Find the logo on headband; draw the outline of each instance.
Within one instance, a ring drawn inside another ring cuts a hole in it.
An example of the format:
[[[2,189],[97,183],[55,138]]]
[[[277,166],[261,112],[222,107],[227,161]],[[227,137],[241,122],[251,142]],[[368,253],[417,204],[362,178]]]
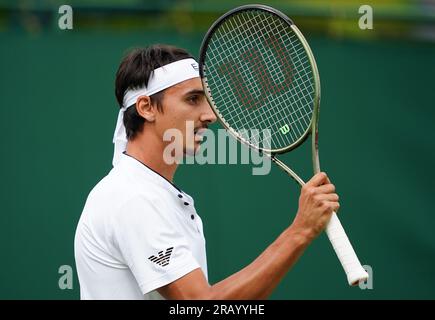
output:
[[[195,71],[199,71],[199,68],[197,63],[192,63],[191,65]]]

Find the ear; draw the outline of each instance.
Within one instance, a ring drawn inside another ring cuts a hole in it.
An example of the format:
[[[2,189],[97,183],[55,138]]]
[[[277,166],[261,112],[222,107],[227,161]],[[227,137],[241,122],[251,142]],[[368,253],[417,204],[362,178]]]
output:
[[[140,96],[137,100],[136,105],[136,109],[139,115],[149,122],[154,122],[155,120],[156,108],[151,104],[151,100],[149,96]]]

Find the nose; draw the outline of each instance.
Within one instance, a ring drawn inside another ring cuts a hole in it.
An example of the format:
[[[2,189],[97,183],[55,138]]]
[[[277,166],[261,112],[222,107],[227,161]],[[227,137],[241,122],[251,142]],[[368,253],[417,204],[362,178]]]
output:
[[[205,102],[204,105],[204,111],[200,116],[200,120],[201,122],[210,124],[214,123],[217,119],[217,118],[214,112],[208,102]]]

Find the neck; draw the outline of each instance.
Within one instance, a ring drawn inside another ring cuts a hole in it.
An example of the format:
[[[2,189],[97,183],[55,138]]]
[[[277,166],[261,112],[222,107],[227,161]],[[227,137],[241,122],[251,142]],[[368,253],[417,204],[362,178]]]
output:
[[[150,134],[145,134],[145,132],[142,132],[132,140],[128,140],[126,153],[130,156],[136,159],[149,167],[173,183],[173,178],[177,167],[176,163],[172,164],[168,164],[164,162],[163,155],[164,149],[165,147],[161,140],[156,135]]]

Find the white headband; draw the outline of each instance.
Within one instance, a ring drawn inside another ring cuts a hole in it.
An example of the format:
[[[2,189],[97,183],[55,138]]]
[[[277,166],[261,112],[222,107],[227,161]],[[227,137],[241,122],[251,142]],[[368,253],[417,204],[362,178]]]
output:
[[[135,90],[127,90],[125,94],[124,93],[123,106],[119,112],[113,139],[114,147],[113,166],[115,166],[119,160],[120,156],[126,149],[127,143],[126,130],[123,122],[124,112],[131,106],[135,106],[137,99],[142,96],[149,96],[189,79],[199,77],[199,71],[198,64],[194,59],[190,58],[177,61],[163,66],[154,70],[149,79],[147,87],[143,87]]]

